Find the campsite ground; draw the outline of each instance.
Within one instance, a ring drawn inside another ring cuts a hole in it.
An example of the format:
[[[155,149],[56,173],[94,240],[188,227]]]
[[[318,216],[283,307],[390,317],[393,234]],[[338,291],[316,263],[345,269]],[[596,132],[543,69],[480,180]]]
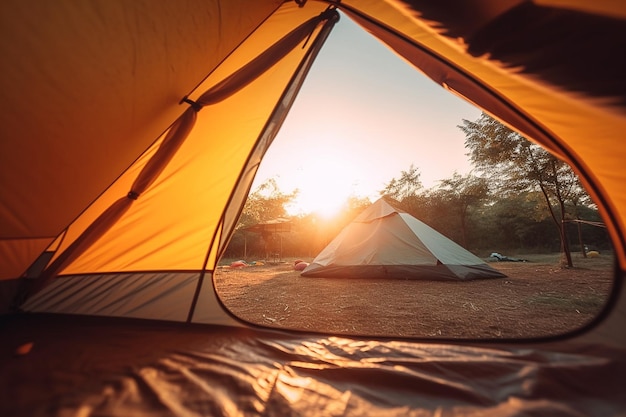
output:
[[[228,259],[222,262],[215,275],[215,284],[220,298],[234,314],[245,321],[265,326],[356,335],[410,337],[513,338],[524,337],[539,337],[571,331],[589,322],[601,311],[611,290],[613,277],[613,258],[606,254],[593,258],[575,257],[575,268],[560,268],[557,255],[518,255],[529,262],[499,262],[490,264],[506,274],[508,278],[493,279],[464,282],[410,280],[396,280],[304,278],[294,269],[292,259],[277,263],[231,268]]]

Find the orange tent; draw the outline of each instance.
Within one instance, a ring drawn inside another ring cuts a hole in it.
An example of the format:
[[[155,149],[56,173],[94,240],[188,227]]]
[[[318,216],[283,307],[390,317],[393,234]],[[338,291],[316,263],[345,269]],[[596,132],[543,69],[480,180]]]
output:
[[[0,132],[0,310],[110,316],[246,327],[222,308],[212,284],[212,273],[228,242],[260,162],[282,122],[320,48],[338,18],[336,8],[451,93],[459,95],[570,163],[596,200],[612,239],[617,260],[615,292],[601,318],[585,331],[572,336],[569,344],[590,343],[625,348],[626,286],[620,285],[626,270],[626,204],[623,136],[626,131],[626,8],[620,1],[544,0],[402,1],[392,0],[292,1],[266,0],[36,1],[6,0],[0,3],[1,99]],[[604,358],[608,371],[625,369],[621,363]]]

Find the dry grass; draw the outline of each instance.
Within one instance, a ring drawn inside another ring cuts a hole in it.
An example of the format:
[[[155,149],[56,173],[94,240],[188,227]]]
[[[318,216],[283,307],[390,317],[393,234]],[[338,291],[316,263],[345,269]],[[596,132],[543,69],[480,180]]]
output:
[[[507,274],[508,278],[458,282],[408,280],[305,278],[293,269],[292,261],[239,268],[219,267],[215,275],[216,288],[225,305],[236,315],[246,321],[264,326],[355,335],[417,337],[505,338],[538,337],[569,332],[589,322],[601,311],[611,290],[613,277],[613,257],[606,255],[594,258],[575,257],[575,268],[567,269],[559,268],[559,255],[524,255],[525,263],[492,263],[494,267]]]

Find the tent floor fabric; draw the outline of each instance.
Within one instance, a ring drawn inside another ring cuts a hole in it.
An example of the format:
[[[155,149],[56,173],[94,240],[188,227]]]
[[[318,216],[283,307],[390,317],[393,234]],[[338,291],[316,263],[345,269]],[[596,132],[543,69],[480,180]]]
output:
[[[446,415],[484,413],[495,416],[510,415],[609,416],[626,412],[626,399],[623,395],[626,371],[626,352],[590,346],[576,348],[555,342],[540,348],[518,344],[515,348],[497,344],[468,347],[451,344],[429,344],[398,340],[373,340],[210,326],[183,326],[176,324],[105,318],[52,315],[22,315],[0,320],[1,343],[0,416],[88,415],[168,415],[181,416],[214,415],[261,415],[272,416],[295,415]],[[24,343],[33,343],[30,352],[19,355],[15,350]]]

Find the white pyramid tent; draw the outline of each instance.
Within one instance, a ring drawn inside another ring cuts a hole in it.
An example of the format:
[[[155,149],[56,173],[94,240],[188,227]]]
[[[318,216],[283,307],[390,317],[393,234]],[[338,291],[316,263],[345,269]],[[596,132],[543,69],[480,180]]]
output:
[[[399,211],[381,198],[367,208],[340,232],[318,255],[308,267],[304,269],[301,275],[307,277],[335,277],[466,280],[482,278],[494,278],[507,276],[490,266],[478,257],[419,220],[407,213]]]

